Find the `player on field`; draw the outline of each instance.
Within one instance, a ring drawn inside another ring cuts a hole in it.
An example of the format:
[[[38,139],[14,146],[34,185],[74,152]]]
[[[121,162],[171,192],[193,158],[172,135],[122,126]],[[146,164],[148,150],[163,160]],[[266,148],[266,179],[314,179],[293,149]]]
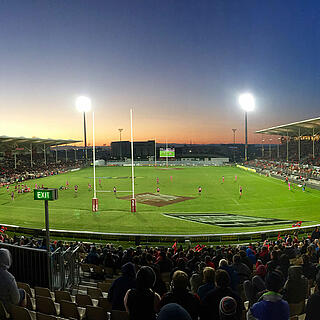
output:
[[[237,180],[237,175],[235,175],[235,183]]]
[[[240,199],[242,197],[242,193],[243,191],[242,186],[240,186],[239,191]]]
[[[223,184],[225,179],[223,175],[222,177],[222,183],[223,181]]]
[[[101,187],[101,178],[99,178],[99,184]]]
[[[113,188],[113,189],[114,194],[115,196],[117,191],[115,185]]]
[[[159,177],[156,178],[157,184],[159,184]]]
[[[88,191],[91,191],[92,189],[92,187],[90,183],[88,183]]]
[[[290,192],[291,190],[291,184],[292,183],[288,182],[288,188]]]
[[[11,194],[11,199],[13,202],[14,198],[14,191],[12,191]]]
[[[156,190],[157,192],[158,194],[160,192],[160,188],[158,186]]]
[[[288,185],[288,178],[287,176],[285,180],[286,182]]]
[[[74,188],[74,189],[77,194],[78,190],[78,185],[75,185]]]
[[[198,194],[201,195],[202,189],[200,185],[198,188]]]

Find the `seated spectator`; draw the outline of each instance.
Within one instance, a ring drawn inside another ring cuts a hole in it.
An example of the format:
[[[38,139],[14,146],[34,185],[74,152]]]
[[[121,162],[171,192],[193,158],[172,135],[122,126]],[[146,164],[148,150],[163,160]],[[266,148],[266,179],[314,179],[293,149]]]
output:
[[[178,304],[187,310],[193,320],[198,319],[199,309],[200,302],[198,297],[196,297],[193,293],[188,290],[189,281],[188,276],[185,272],[181,271],[176,271],[173,276],[171,286],[171,290],[165,294],[160,301],[159,308],[161,308],[165,305],[171,303],[176,303]]]
[[[284,279],[281,271],[276,270],[268,272],[266,276],[266,287],[268,291],[262,295],[262,300],[256,303],[248,310],[247,315],[247,319],[250,320],[258,319],[259,320],[270,320],[268,319],[277,320],[285,320],[289,319],[289,305],[282,297],[279,293],[282,288],[284,283]]]
[[[307,298],[308,292],[308,283],[307,279],[303,276],[303,271],[301,266],[292,266],[289,268],[288,275],[288,279],[285,284],[284,286],[285,292],[284,299],[290,304],[295,304],[299,303],[303,301]]]
[[[201,301],[204,299],[208,292],[214,289],[215,287],[215,271],[214,269],[210,267],[206,267],[203,271],[203,280],[204,284],[198,288],[198,296],[199,296]]]
[[[178,304],[174,303],[170,303],[161,308],[161,309],[158,315],[157,320],[191,320],[191,318],[188,312],[182,307]]]
[[[125,311],[124,300],[125,295],[128,290],[136,287],[136,281],[135,276],[136,278],[135,269],[133,263],[129,262],[124,264],[121,269],[122,275],[113,282],[109,290],[108,295],[108,299],[112,304],[112,310],[118,310]]]
[[[173,264],[171,260],[167,257],[166,252],[162,251],[161,250],[158,261],[155,263],[159,265],[160,269],[160,273],[169,272],[172,270],[173,266]]]
[[[201,262],[197,264],[197,272],[193,273],[190,279],[191,290],[193,293],[197,293],[198,288],[203,284],[203,271],[206,266],[207,265],[203,262]]]
[[[238,290],[239,282],[238,274],[235,271],[233,267],[233,266],[228,265],[228,261],[225,259],[221,259],[219,263],[219,269],[221,269],[227,271],[230,277],[231,282],[230,285],[232,289],[236,291]]]
[[[147,266],[143,266],[137,273],[136,282],[136,288],[130,289],[127,292],[125,296],[124,301],[125,308],[129,315],[130,320],[156,320],[156,315],[157,307],[160,301],[160,296],[152,290],[156,279],[155,274],[152,268]]]
[[[236,300],[237,304],[237,310],[236,314],[237,318],[235,319],[241,319],[242,312],[243,306],[241,299],[236,292],[231,289],[230,286],[231,281],[228,273],[224,270],[218,269],[215,275],[215,289],[214,289],[208,293],[202,302],[200,313],[200,320],[214,320],[219,319],[219,307],[221,299],[227,296],[230,296]]]
[[[96,247],[93,245],[92,245],[89,253],[85,259],[85,263],[97,265],[101,264],[100,263],[100,259],[98,253],[96,251]]]
[[[237,272],[240,286],[244,281],[250,279],[251,275],[251,272],[247,265],[241,262],[241,258],[240,255],[237,254],[233,256],[233,269]]]
[[[237,303],[235,299],[229,296],[225,296],[227,297],[222,298],[219,305],[219,319],[222,320],[235,320],[239,319],[237,315]]]
[[[257,302],[260,297],[264,292],[266,290],[265,281],[266,269],[264,265],[260,264],[257,268],[256,271],[256,275],[251,279],[253,280],[246,280],[243,285],[244,285],[244,289],[245,295],[251,306],[255,303]]]
[[[26,294],[24,290],[17,288],[17,284],[14,277],[8,270],[12,263],[12,259],[9,250],[2,248],[0,250],[0,284],[1,282],[0,291],[0,299],[4,305],[9,313],[12,305],[26,306]]]
[[[311,295],[308,300],[306,307],[306,316],[305,320],[317,320],[319,319],[320,309],[320,273],[318,273],[316,277],[316,285],[314,294]]]

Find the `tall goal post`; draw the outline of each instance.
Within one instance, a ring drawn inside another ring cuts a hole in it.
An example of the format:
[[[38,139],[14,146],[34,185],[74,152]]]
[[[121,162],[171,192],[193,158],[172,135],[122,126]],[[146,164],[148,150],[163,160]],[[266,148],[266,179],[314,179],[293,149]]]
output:
[[[92,210],[93,212],[97,212],[98,210],[98,202],[96,190],[96,166],[95,147],[95,133],[94,116],[94,112],[92,112],[92,116],[93,132],[93,181],[93,190],[94,192],[92,200]]]
[[[130,112],[131,131],[131,173],[132,185],[132,189],[131,208],[131,212],[134,213],[136,212],[136,203],[135,194],[134,175],[134,158],[133,135],[133,111],[131,107]]]

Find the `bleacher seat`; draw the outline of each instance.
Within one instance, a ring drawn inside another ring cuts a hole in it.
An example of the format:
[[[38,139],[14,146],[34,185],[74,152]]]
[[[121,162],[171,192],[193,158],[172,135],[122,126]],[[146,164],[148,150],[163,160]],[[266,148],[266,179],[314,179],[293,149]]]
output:
[[[28,310],[29,309],[23,308],[25,307],[15,306],[13,305],[11,308],[11,312],[10,312],[12,319],[13,320],[35,320],[36,318],[36,313]]]
[[[35,289],[35,296],[41,296],[45,297],[52,298],[52,297],[51,293],[49,289],[44,287],[37,287],[33,288]]]
[[[8,319],[10,318],[10,314],[9,314],[1,301],[0,302],[0,319],[3,320]]]
[[[93,299],[97,299],[97,300],[102,297],[103,297],[103,294],[101,289],[99,288],[94,288],[88,287],[87,290],[87,294]]]
[[[92,300],[90,296],[85,294],[76,294],[76,302],[78,306],[82,307],[86,307],[88,305],[93,306],[93,304]]]
[[[107,316],[107,312],[102,308],[100,307],[96,307],[88,305],[86,307],[86,319],[89,320],[106,320]]]
[[[67,301],[72,302],[72,298],[69,292],[68,291],[64,291],[56,290],[55,293],[55,302],[59,303],[63,300]]]
[[[99,298],[98,306],[103,308],[106,312],[111,312],[112,308],[112,305],[110,301],[106,298],[100,297],[102,298]]]
[[[57,309],[55,305],[53,300],[50,298],[42,296],[36,296],[36,310],[40,312],[41,313],[52,315],[58,315]]]

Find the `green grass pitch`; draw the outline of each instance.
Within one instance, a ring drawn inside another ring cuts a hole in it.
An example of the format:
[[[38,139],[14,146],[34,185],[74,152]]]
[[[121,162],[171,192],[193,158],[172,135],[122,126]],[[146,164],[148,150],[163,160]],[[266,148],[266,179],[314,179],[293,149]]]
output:
[[[152,206],[145,204],[137,203],[137,214],[130,213],[130,202],[118,198],[128,195],[131,189],[131,167],[98,167],[96,171],[97,181],[97,190],[111,192],[98,192],[99,212],[95,213],[91,212],[91,199],[94,193],[88,190],[88,183],[93,184],[93,171],[91,167],[77,171],[25,182],[33,189],[35,184],[58,188],[68,181],[71,187],[67,190],[59,191],[59,199],[49,203],[50,223],[50,229],[75,230],[102,232],[178,234],[228,233],[276,229],[291,227],[292,223],[287,223],[275,226],[267,226],[249,227],[245,226],[224,227],[165,216],[163,213],[228,213],[251,217],[272,218],[297,221],[304,220],[303,225],[311,225],[319,222],[320,191],[308,188],[305,193],[295,184],[290,192],[287,185],[283,182],[273,178],[262,176],[233,167],[182,167],[177,170],[173,168],[135,167],[135,184],[136,194],[149,192],[156,193],[157,183],[155,178],[159,177],[160,194],[193,197],[193,199],[161,207]],[[15,198],[12,202],[10,194],[15,187],[11,186],[8,192],[5,187],[0,189],[0,224],[9,224],[40,228],[44,228],[44,202],[33,200],[33,192],[26,194],[15,194]],[[243,196],[239,197],[239,185],[243,187]],[[118,191],[116,197],[111,191],[115,185]],[[77,183],[79,190],[77,195],[73,189]],[[198,194],[198,186],[202,186],[202,195]],[[100,187],[98,181],[100,176],[102,182]],[[226,177],[223,184],[222,176]]]

